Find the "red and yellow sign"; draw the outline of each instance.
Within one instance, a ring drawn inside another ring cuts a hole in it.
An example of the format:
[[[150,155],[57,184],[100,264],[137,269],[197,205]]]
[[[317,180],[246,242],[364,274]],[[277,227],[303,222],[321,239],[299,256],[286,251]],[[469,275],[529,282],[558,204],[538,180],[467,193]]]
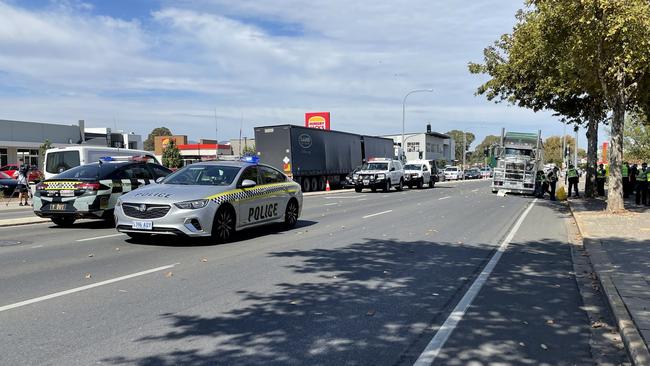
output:
[[[309,128],[314,128],[319,129],[330,130],[330,112],[309,112],[305,114],[305,126]]]

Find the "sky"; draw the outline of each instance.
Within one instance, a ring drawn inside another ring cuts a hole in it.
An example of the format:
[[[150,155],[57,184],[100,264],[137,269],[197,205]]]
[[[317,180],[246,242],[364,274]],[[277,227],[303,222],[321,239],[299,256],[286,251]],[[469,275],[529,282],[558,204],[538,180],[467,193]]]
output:
[[[245,136],[252,136],[254,126],[291,123],[303,125],[305,112],[330,111],[332,129],[374,135],[402,133],[402,100],[410,90],[431,88],[434,92],[412,93],[406,101],[406,132],[424,131],[429,122],[434,131],[465,130],[476,134],[479,143],[486,134],[499,134],[501,128],[528,133],[541,129],[544,137],[562,134],[564,126],[552,113],[531,111],[488,101],[474,92],[487,77],[469,74],[468,62],[482,62],[482,51],[502,34],[511,32],[517,10],[523,6],[523,0],[402,0],[311,0],[115,0],[105,1],[55,0],[0,0],[0,119],[72,124],[83,118],[89,127],[110,127],[147,135],[154,127],[165,126],[196,141],[200,138],[237,139],[241,125]]]

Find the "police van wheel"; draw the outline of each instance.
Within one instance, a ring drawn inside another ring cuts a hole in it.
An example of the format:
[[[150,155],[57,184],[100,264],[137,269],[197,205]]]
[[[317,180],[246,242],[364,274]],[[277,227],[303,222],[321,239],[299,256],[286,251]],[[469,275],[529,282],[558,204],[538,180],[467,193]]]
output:
[[[404,183],[401,179],[397,187],[396,188],[397,191],[402,191],[404,187]]]
[[[291,199],[287,205],[285,212],[285,228],[290,229],[296,226],[298,220],[298,216],[299,210],[298,204],[295,199]]]
[[[423,187],[423,180],[419,180],[421,181],[418,181],[417,185],[417,189],[422,189]]]
[[[355,187],[355,191],[358,193],[361,193],[363,189],[360,187]]]
[[[73,225],[76,220],[72,217],[52,217],[51,220],[55,225],[63,227],[69,227]]]
[[[433,178],[432,178],[429,183],[429,187],[432,188],[434,188],[435,184],[435,182]]]
[[[235,230],[235,216],[233,211],[229,206],[220,207],[215,216],[213,224],[212,233],[212,237],[219,243],[224,243],[229,241],[233,237]]]
[[[390,179],[387,179],[385,184],[383,188],[383,191],[386,192],[390,191],[391,186]]]

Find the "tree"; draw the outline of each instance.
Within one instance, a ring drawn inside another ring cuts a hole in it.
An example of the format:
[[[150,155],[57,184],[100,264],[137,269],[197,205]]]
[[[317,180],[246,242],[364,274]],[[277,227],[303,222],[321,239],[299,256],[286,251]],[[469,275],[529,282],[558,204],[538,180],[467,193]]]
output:
[[[162,164],[169,168],[181,168],[183,165],[182,157],[178,148],[172,139],[169,143],[163,152],[162,159]]]
[[[489,154],[492,146],[500,144],[500,136],[492,135],[487,135],[480,144],[475,147],[472,157],[471,163],[486,163],[486,157],[485,153],[487,148],[488,154]]]
[[[255,145],[246,145],[248,146],[244,146],[242,151],[242,155],[255,155],[256,153]]]
[[[148,151],[154,151],[155,147],[154,145],[156,136],[172,136],[172,132],[166,127],[157,127],[156,129],[155,127],[144,142],[144,149]]]
[[[470,64],[470,71],[477,73],[488,73],[493,78],[479,88],[478,93],[487,95],[488,99],[505,100],[533,110],[548,109],[556,111],[568,122],[581,123],[588,121],[589,157],[593,161],[597,147],[597,125],[604,119],[605,111],[611,111],[612,150],[610,156],[610,187],[608,195],[608,211],[624,210],[621,173],[622,135],[625,112],[638,107],[648,106],[650,42],[650,4],[644,0],[615,0],[567,1],[529,0],[527,9],[518,13],[518,21],[512,35],[505,35],[493,46],[485,50],[486,65]]]
[[[469,150],[469,147],[475,139],[475,135],[470,132],[465,132],[458,130],[452,130],[445,133],[454,139],[455,143],[455,160],[462,161],[464,152]],[[466,134],[466,141],[467,143],[465,147],[463,146],[464,138],[463,134]]]
[[[643,117],[638,114],[633,114],[628,117],[625,123],[624,136],[624,155],[626,160],[630,162],[646,162],[650,161],[650,125],[646,124],[647,117]]]

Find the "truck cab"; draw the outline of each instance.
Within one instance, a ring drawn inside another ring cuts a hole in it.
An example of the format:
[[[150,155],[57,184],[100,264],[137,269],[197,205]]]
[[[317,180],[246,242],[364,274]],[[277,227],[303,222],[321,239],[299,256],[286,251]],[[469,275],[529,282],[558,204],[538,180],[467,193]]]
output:
[[[541,138],[541,131],[537,134],[512,132],[506,133],[502,131],[502,141],[497,151],[497,160],[493,175],[492,191],[495,193],[500,190],[510,193],[533,194],[535,190],[535,178],[538,171],[543,169],[544,150]]]
[[[393,185],[399,191],[403,190],[404,183],[404,169],[401,162],[398,160],[381,158],[383,159],[371,159],[362,166],[361,170],[353,175],[353,180],[355,184],[355,191],[360,192],[365,188],[370,188],[374,193],[377,189],[381,189],[387,193]]]

